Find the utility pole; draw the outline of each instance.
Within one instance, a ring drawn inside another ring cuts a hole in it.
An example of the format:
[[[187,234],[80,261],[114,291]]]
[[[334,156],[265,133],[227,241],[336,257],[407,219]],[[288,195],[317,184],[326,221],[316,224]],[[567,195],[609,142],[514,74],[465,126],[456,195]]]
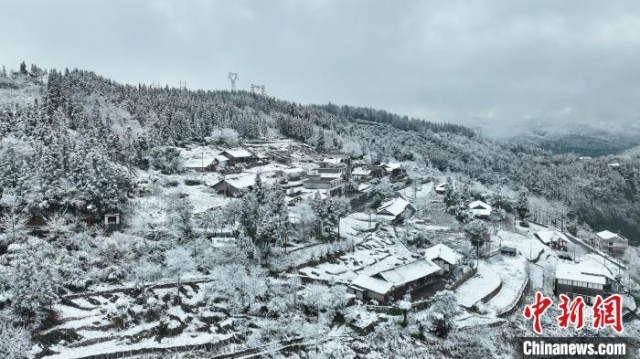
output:
[[[238,75],[237,73],[229,72],[228,75],[228,79],[230,80],[231,84],[231,91],[236,91],[236,82],[238,79]]]

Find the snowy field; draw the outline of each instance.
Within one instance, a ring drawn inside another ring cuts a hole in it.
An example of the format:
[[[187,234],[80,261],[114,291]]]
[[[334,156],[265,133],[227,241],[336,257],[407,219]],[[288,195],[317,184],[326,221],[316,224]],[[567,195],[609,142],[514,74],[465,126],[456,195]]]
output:
[[[181,305],[175,301],[176,288],[151,289],[141,297],[132,297],[121,291],[100,295],[89,295],[59,304],[54,307],[60,315],[60,324],[39,334],[43,336],[66,336],[66,340],[50,347],[54,353],[43,357],[49,359],[73,359],[95,354],[120,352],[146,348],[168,348],[217,342],[230,338],[233,334],[230,320],[223,305],[216,310],[205,305],[211,283],[203,283],[196,285],[186,285],[182,294]],[[168,334],[160,340],[158,335],[162,332]]]
[[[527,261],[523,256],[519,255],[514,257],[498,256],[491,258],[487,266],[498,274],[502,282],[501,288],[497,295],[490,299],[487,305],[498,315],[512,309],[520,298],[528,281]]]
[[[497,272],[495,272],[495,268],[483,261],[481,261],[476,274],[459,287],[455,291],[458,302],[462,307],[469,308],[473,307],[476,303],[480,302],[488,296],[502,284],[502,280]]]

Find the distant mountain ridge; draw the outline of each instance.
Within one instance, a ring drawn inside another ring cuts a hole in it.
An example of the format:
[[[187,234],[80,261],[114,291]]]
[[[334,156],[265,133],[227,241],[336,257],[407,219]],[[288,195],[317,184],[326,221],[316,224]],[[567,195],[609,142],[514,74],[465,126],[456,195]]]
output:
[[[524,135],[520,139],[536,145],[555,154],[572,153],[583,156],[589,156],[593,157],[619,154],[640,145],[640,137],[636,136],[624,136],[612,134],[593,134],[578,133],[574,134],[551,135],[537,134]]]

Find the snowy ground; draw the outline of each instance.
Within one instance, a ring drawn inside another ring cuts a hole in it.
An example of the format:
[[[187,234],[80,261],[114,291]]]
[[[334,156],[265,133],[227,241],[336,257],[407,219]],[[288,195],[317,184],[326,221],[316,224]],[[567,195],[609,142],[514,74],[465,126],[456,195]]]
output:
[[[475,304],[481,301],[485,298],[492,292],[498,288],[502,282],[499,275],[485,262],[481,261],[478,267],[478,271],[475,276],[472,277],[459,287],[456,290],[456,296],[458,299],[458,304],[466,308],[471,308]]]
[[[228,318],[223,310],[212,312],[210,307],[203,306],[210,284],[204,283],[199,285],[185,287],[187,293],[182,295],[182,305],[175,305],[170,297],[176,294],[176,288],[153,289],[145,294],[146,302],[140,302],[140,298],[131,297],[124,292],[116,292],[112,294],[94,295],[73,299],[65,304],[58,304],[55,309],[60,315],[60,324],[38,334],[46,336],[53,336],[66,330],[73,330],[77,337],[61,341],[49,348],[56,354],[43,356],[48,359],[73,359],[95,354],[112,353],[147,348],[166,348],[207,343],[212,343],[226,339],[233,335],[226,324]],[[181,328],[177,333],[159,339],[158,332],[164,321],[168,329]],[[114,317],[124,317],[124,328],[118,328]],[[151,307],[157,308],[159,314],[156,316],[144,311]]]
[[[493,266],[489,265],[484,261],[480,261],[477,273],[471,278],[455,290],[458,303],[465,308],[470,308],[488,296],[502,284],[502,281],[500,277]]]
[[[528,281],[527,262],[523,256],[519,255],[514,257],[500,256],[492,257],[487,266],[494,270],[498,275],[502,281],[502,286],[497,295],[490,300],[487,304],[490,308],[494,310],[496,314],[501,314],[513,308],[521,296]]]
[[[492,241],[500,245],[514,247],[530,261],[535,261],[547,247],[544,245],[532,235],[525,235],[503,230],[499,230],[495,236],[492,236]]]

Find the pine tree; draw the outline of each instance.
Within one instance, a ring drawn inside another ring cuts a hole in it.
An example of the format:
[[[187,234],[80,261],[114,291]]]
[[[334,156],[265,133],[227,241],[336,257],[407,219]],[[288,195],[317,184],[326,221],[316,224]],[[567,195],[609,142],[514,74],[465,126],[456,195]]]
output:
[[[529,208],[527,196],[525,191],[520,191],[518,194],[517,202],[516,206],[516,210],[521,221],[524,221],[528,216],[530,211]]]
[[[14,311],[27,321],[32,321],[38,324],[44,319],[51,307],[59,299],[58,292],[59,286],[57,269],[53,261],[53,255],[48,246],[36,250],[32,249],[26,249],[22,251],[16,256],[13,280],[11,286],[12,287],[13,307]]]
[[[456,192],[451,177],[447,177],[446,184],[446,186],[444,198],[444,203],[448,206],[452,206],[457,200],[456,196]]]
[[[464,226],[464,232],[471,242],[476,249],[476,253],[477,261],[476,265],[478,265],[480,256],[480,249],[486,242],[490,240],[490,233],[488,228],[485,222],[481,220],[476,219]]]

